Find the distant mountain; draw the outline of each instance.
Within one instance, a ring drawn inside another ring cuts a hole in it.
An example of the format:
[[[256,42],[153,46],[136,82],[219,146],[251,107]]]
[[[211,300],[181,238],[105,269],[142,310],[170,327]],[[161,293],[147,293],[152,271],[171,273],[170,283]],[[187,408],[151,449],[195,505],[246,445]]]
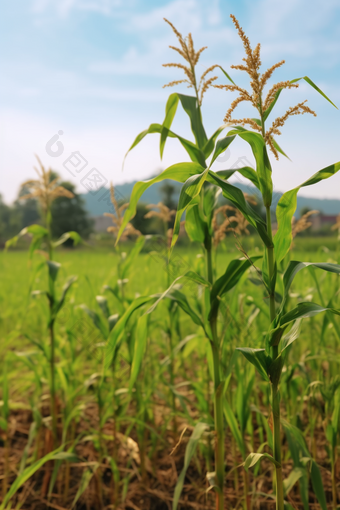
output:
[[[297,201],[297,217],[302,209],[307,207],[310,209],[317,210],[326,215],[338,215],[340,212],[340,199],[322,199],[311,197],[298,196]],[[90,192],[81,195],[85,202],[85,206],[91,217],[101,216],[110,210],[110,205],[109,190],[102,189],[94,195]],[[141,197],[140,202],[148,204],[152,203],[156,204],[163,199],[159,189],[166,181],[153,184],[150,188],[149,187]],[[136,181],[115,186],[116,197],[125,201],[129,201],[130,196]],[[232,183],[244,192],[256,195],[259,193],[255,187],[236,182]],[[174,195],[174,200],[178,200],[181,188],[181,184],[173,181],[167,181],[176,187],[176,192]],[[277,202],[283,194],[279,192],[275,194],[273,201],[273,208],[275,208]]]

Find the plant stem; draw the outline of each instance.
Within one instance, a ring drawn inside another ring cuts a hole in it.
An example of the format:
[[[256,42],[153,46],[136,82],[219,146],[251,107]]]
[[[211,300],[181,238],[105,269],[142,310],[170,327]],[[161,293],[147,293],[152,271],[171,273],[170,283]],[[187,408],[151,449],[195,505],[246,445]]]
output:
[[[50,385],[51,383],[50,392],[50,402],[52,422],[53,444],[54,448],[58,447],[57,446],[57,415],[56,402],[55,379],[55,344],[54,325],[54,321],[50,319],[49,331],[50,335],[50,376],[51,380]],[[52,314],[52,309],[50,309],[50,314]],[[52,307],[52,305],[49,306]]]
[[[215,484],[217,485],[216,500],[216,510],[224,510],[224,428],[223,405],[223,393],[221,384],[220,369],[219,344],[217,330],[217,316],[215,315],[210,318],[210,324],[212,336],[212,340],[211,344],[213,357],[214,383],[214,418],[216,439],[215,452],[215,467],[216,479]],[[210,236],[206,244],[207,262],[207,268],[208,280],[210,284],[213,284],[212,250],[211,243],[211,239]]]
[[[284,510],[284,498],[282,472],[281,461],[281,447],[280,424],[280,396],[277,384],[272,384],[271,392],[273,423],[273,449],[274,459],[281,465],[276,467],[276,475],[275,479],[276,491],[276,510]],[[273,282],[275,268],[274,265],[274,246],[267,247],[268,265],[268,272],[270,289],[270,293],[269,297],[270,301],[270,317],[271,323],[275,318],[276,314],[275,305],[275,282]],[[272,232],[270,206],[266,206],[267,220],[267,231],[270,238],[272,241]],[[278,345],[273,345],[271,354],[274,361],[278,356]]]

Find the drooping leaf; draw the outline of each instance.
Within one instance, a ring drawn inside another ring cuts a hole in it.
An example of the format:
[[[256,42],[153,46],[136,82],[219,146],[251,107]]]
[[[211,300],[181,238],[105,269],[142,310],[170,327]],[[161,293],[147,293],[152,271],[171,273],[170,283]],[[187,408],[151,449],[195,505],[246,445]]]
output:
[[[246,470],[256,465],[260,460],[265,459],[266,459],[273,463],[276,467],[280,467],[281,465],[270,455],[266,453],[250,453],[245,462],[244,463],[244,467]]]
[[[261,376],[268,382],[270,381],[268,374],[268,369],[271,363],[271,359],[266,352],[265,349],[257,349],[245,347],[237,348],[250,363],[253,364]]]
[[[296,307],[288,312],[280,318],[280,326],[282,327],[288,325],[289,323],[301,318],[307,318],[312,317],[320,313],[327,311],[331,312],[337,315],[340,315],[340,310],[332,309],[310,302],[299,302]]]
[[[72,231],[70,231],[63,234],[62,235],[57,241],[53,242],[53,246],[56,247],[64,243],[69,239],[71,239],[75,242],[74,243],[75,246],[79,244],[83,241],[81,237],[78,233],[79,232]]]
[[[218,308],[220,302],[220,298],[227,292],[233,288],[238,282],[247,269],[257,260],[262,256],[257,256],[250,259],[240,259],[232,260],[229,264],[224,274],[219,278],[215,282],[212,288],[211,293],[211,307],[210,316],[216,312]]]
[[[291,222],[297,206],[297,193],[301,188],[315,184],[320,181],[328,178],[336,174],[340,169],[340,162],[338,162],[325,168],[316,173],[309,179],[297,187],[283,194],[278,203],[276,210],[276,214],[278,225],[278,230],[274,237],[274,241],[275,257],[278,264],[284,257],[285,257],[289,250],[292,242],[292,227]]]
[[[129,206],[125,211],[123,221],[117,237],[117,243],[128,222],[135,216],[138,201],[146,190],[154,183],[163,181],[165,179],[171,179],[183,183],[189,179],[189,177],[193,176],[205,170],[202,166],[197,163],[190,162],[186,163],[181,163],[170,166],[159,175],[154,178],[147,181],[142,181],[135,184],[131,194]]]
[[[291,80],[291,83],[295,83],[301,80],[304,80],[311,86],[328,101],[335,107],[337,108],[335,104],[324,94],[321,90],[309,77],[305,76],[305,77],[298,78]],[[276,103],[283,89],[281,87],[276,93],[274,97],[274,99],[270,105],[264,113],[264,120],[266,120],[270,114]]]
[[[306,267],[311,267],[309,266],[315,267],[324,271],[333,273],[340,274],[340,264],[326,263],[303,262],[295,261],[290,261],[288,266],[284,274],[283,280],[284,286],[284,290],[283,301],[281,306],[282,310],[288,296],[290,287],[297,273]]]

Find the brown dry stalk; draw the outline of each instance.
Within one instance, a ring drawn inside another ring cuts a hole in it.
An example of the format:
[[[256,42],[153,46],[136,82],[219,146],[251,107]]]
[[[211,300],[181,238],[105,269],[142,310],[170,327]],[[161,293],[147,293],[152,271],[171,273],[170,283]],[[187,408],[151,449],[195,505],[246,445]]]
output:
[[[163,64],[164,67],[175,67],[184,71],[186,77],[185,79],[172,81],[163,87],[171,87],[183,83],[187,83],[189,88],[194,88],[197,97],[200,105],[202,104],[203,96],[208,89],[217,78],[217,76],[207,78],[207,75],[215,69],[219,65],[214,65],[205,70],[197,84],[195,68],[198,63],[201,53],[208,47],[203,47],[196,52],[194,48],[194,45],[191,33],[184,39],[182,35],[174,26],[171,22],[164,18],[165,22],[168,23],[174,32],[180,44],[181,48],[170,46],[169,47],[181,55],[181,57],[189,64],[187,65],[176,63],[171,63]]]
[[[284,115],[275,119],[270,129],[265,132],[263,119],[262,121],[263,125],[259,126],[253,119],[248,118],[236,119],[232,119],[232,114],[238,105],[244,101],[249,101],[258,111],[262,120],[265,112],[272,107],[273,103],[276,99],[276,95],[284,89],[298,88],[298,84],[292,83],[289,81],[282,81],[272,86],[264,99],[263,92],[265,86],[275,70],[281,67],[286,62],[283,60],[273,65],[262,74],[260,72],[261,63],[260,54],[260,43],[252,50],[249,39],[248,39],[235,16],[231,15],[232,20],[243,43],[246,55],[242,60],[246,63],[239,65],[232,65],[231,68],[238,70],[244,71],[249,75],[251,91],[250,92],[235,85],[213,85],[214,87],[231,91],[239,91],[239,96],[232,103],[224,118],[225,123],[237,125],[249,125],[256,131],[261,132],[266,142],[273,153],[276,159],[278,159],[278,152],[275,146],[273,135],[281,135],[279,127],[282,127],[286,121],[290,116],[308,113],[316,116],[315,112],[305,105],[306,101],[299,103],[295,106],[288,109]]]

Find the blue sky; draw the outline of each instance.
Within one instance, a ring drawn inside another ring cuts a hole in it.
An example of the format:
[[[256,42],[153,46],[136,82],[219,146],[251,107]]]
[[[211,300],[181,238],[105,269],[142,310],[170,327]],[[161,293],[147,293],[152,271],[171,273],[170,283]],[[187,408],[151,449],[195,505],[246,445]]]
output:
[[[162,19],[167,16],[183,34],[192,33],[196,48],[208,46],[199,63],[199,72],[216,63],[222,65],[239,84],[247,85],[243,73],[229,69],[231,64],[241,63],[243,48],[229,17],[234,12],[253,44],[261,42],[264,69],[284,58],[287,62],[273,77],[273,82],[309,75],[340,108],[340,0],[237,0],[168,0],[18,0],[2,4],[0,35],[2,48],[0,60],[1,71],[0,108],[2,121],[0,135],[1,193],[8,203],[16,197],[20,182],[33,176],[34,154],[38,154],[46,166],[50,165],[75,183],[79,191],[84,191],[78,175],[73,179],[63,167],[63,162],[71,152],[77,151],[108,180],[115,184],[149,177],[159,169],[187,159],[185,152],[172,139],[166,148],[163,162],[158,157],[158,135],[150,135],[128,158],[123,173],[121,167],[124,154],[136,135],[153,122],[162,122],[166,99],[173,90],[161,88],[163,84],[182,77],[178,69],[162,68],[162,63],[178,61],[177,57],[167,46],[176,44],[175,36]],[[310,107],[318,112],[318,117],[306,116],[294,117],[287,122],[279,141],[292,160],[273,161],[275,189],[284,191],[299,184],[316,171],[340,159],[339,127],[340,113],[308,86],[302,84],[298,90],[284,92],[276,115],[284,113],[288,107],[306,98]],[[206,95],[203,106],[204,119],[208,135],[221,124],[234,94],[212,89]],[[303,195],[340,198],[340,174],[314,188],[305,189]],[[242,155],[253,161],[245,142],[237,141],[231,148],[228,160],[217,164],[216,169],[228,168]],[[64,152],[60,157],[49,157],[44,146],[60,129]],[[174,131],[191,138],[187,119],[181,112],[173,125]],[[254,115],[247,107],[239,108],[239,114]],[[175,90],[190,93],[183,85]],[[226,82],[221,75],[218,83]]]

